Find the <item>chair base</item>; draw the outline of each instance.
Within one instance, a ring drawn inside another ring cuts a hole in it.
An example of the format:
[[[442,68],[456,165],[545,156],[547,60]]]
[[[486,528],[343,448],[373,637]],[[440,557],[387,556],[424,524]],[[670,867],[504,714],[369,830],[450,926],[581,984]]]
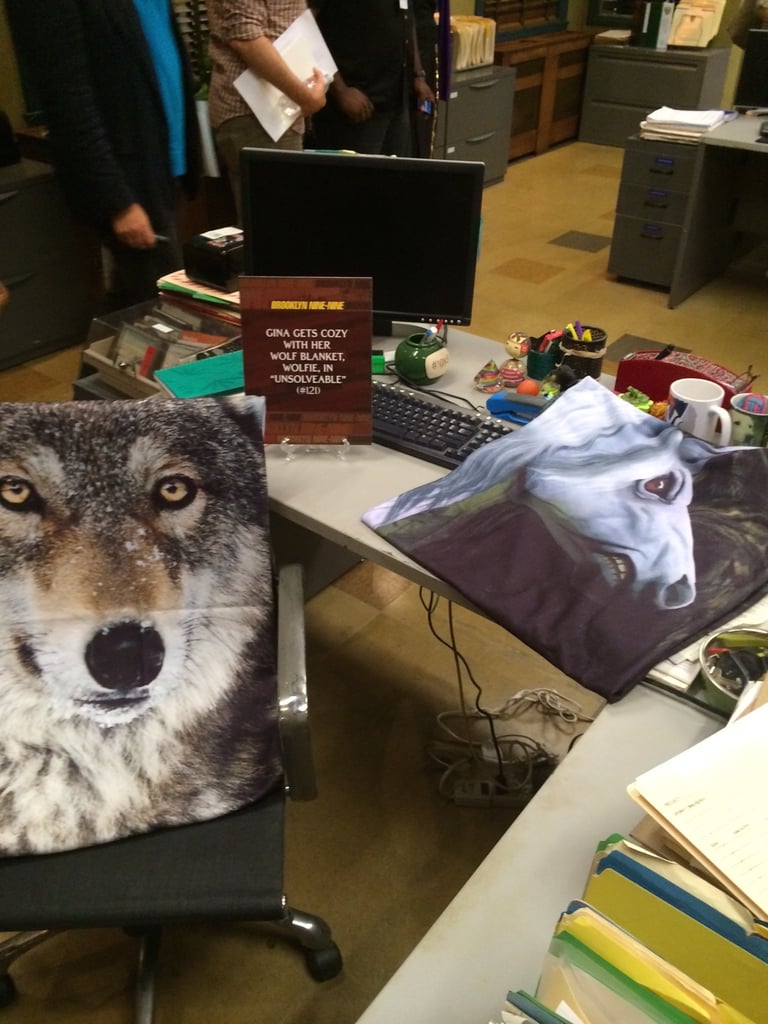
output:
[[[336,976],[342,968],[341,952],[332,938],[330,928],[320,917],[286,906],[283,919],[268,924],[275,932],[300,946],[304,953],[307,968],[314,981],[324,981]],[[158,927],[126,929],[126,933],[139,937],[139,948],[134,1007],[134,1024],[153,1024],[154,1016],[156,968],[159,956],[162,928]],[[16,933],[0,943],[0,1009],[11,1004],[17,996],[16,986],[10,973],[10,967],[17,958],[59,933],[53,930],[41,930]],[[266,922],[256,922],[262,926]]]

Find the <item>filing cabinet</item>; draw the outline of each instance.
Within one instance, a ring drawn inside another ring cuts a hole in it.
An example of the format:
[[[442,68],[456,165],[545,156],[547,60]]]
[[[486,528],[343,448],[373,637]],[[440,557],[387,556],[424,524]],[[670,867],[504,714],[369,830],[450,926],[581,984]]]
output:
[[[634,136],[626,141],[608,269],[619,276],[665,287],[670,287],[692,181],[696,156],[696,145],[649,140]]]
[[[595,44],[590,47],[579,131],[579,141],[605,145],[623,146],[626,139],[636,133],[648,113],[664,105],[678,109],[717,109],[721,108],[730,50],[726,48],[684,50],[680,49],[660,50],[642,47]]]
[[[51,166],[37,161],[23,160],[18,163],[0,169],[0,278],[9,293],[7,306],[0,315],[0,369],[12,366],[65,346],[84,340],[89,318],[90,294],[86,260],[79,258],[80,243],[76,228],[66,207]]]
[[[490,65],[453,73],[449,100],[439,102],[435,144],[433,154],[437,158],[480,161],[485,163],[485,185],[503,180],[506,171],[514,100],[515,70]]]

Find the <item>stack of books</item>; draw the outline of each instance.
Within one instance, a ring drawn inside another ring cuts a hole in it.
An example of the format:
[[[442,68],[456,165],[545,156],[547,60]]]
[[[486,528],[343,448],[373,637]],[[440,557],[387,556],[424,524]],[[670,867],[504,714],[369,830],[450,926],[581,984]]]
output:
[[[631,837],[614,835],[599,843],[581,899],[573,900],[557,921],[535,992],[510,991],[501,1018],[504,1024],[738,1024],[768,1024],[768,805],[763,796],[763,781],[768,771],[768,703],[761,697],[719,732],[636,779],[627,791],[647,813]]]
[[[695,144],[708,131],[737,116],[735,112],[717,109],[703,110],[682,110],[663,106],[651,112],[640,124],[640,136],[647,139],[662,140]]]

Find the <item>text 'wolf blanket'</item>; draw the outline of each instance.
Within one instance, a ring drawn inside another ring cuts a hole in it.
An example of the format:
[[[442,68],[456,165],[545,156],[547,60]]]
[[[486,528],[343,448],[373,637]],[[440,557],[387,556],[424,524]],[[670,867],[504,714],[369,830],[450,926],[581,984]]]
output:
[[[214,817],[252,801],[274,785],[281,772],[277,726],[272,578],[261,427],[264,403],[255,398],[0,405],[0,853],[11,854],[52,851],[106,841],[135,832]]]
[[[362,520],[400,550],[455,587],[484,612],[572,678],[613,701],[636,685],[651,667],[755,601],[768,576],[768,454],[765,448],[740,447],[716,448],[632,407],[589,377],[568,390],[529,425],[476,451],[462,466],[437,481],[399,495],[367,512]]]

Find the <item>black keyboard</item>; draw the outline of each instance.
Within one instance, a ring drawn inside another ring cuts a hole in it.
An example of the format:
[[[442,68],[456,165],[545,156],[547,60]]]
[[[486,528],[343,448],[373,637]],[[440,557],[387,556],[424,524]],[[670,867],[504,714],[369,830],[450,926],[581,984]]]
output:
[[[399,384],[388,383],[374,378],[372,392],[373,424],[373,440],[377,443],[442,467],[452,469],[460,465],[470,454],[486,444],[510,433],[514,428],[511,423],[496,419],[483,412],[476,412],[451,405],[429,393],[415,391]]]

